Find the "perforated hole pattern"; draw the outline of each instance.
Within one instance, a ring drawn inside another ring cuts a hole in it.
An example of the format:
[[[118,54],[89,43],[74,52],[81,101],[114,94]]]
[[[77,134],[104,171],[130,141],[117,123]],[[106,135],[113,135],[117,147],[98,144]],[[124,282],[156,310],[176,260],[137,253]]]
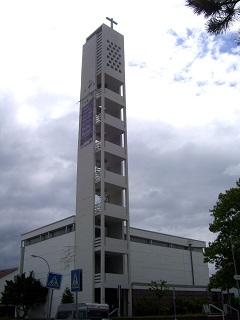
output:
[[[121,47],[114,43],[108,40],[107,41],[107,66],[116,71],[120,73],[122,72],[122,62],[121,64],[122,58],[121,51]]]

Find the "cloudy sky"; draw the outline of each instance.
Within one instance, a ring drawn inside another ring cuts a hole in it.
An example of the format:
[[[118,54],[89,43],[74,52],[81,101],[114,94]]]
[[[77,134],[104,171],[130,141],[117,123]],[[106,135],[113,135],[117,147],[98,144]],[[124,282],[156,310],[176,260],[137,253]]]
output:
[[[131,226],[210,242],[216,237],[207,230],[211,219],[209,211],[217,201],[219,193],[234,186],[240,175],[240,99],[239,60],[240,48],[236,44],[234,31],[218,37],[210,36],[205,32],[205,19],[194,15],[191,9],[185,6],[184,0],[159,1],[155,0],[144,1],[126,0],[119,2],[108,0],[86,2],[78,0],[56,0],[15,1],[0,1],[0,38],[1,42],[0,67],[0,252],[1,259],[0,269],[18,266],[18,259],[21,234],[44,225],[75,214],[76,167],[80,87],[82,47],[87,37],[103,23],[109,24],[105,16],[114,18],[119,24],[114,28],[125,36],[125,52],[127,95],[130,206]]]

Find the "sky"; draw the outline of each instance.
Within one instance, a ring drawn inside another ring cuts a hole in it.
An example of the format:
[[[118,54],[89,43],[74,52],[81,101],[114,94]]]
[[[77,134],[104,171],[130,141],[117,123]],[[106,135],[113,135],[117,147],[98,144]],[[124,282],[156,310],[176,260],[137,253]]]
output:
[[[191,9],[185,6],[184,0],[159,1],[123,0],[119,2],[108,0],[86,2],[78,0],[36,0],[8,1],[0,0],[0,184],[0,270],[18,266],[21,234],[75,214],[76,190],[76,172],[80,90],[82,49],[87,37],[103,23],[109,25],[108,17],[113,18],[119,24],[113,27],[125,37],[125,57],[129,170],[130,225],[134,227],[209,242],[217,237],[209,231],[209,223],[213,222],[209,211],[216,204],[219,193],[236,186],[236,182],[240,177],[240,110],[238,104],[240,100],[239,60],[240,50],[236,43],[236,28],[219,37],[206,34],[204,17],[195,16]]]

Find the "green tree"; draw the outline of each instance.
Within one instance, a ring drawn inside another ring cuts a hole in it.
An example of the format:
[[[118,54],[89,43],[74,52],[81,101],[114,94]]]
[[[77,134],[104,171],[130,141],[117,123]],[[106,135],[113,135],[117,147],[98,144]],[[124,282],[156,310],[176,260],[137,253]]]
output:
[[[160,303],[162,302],[162,298],[166,295],[169,289],[167,282],[168,281],[163,280],[159,280],[157,281],[151,281],[149,290],[153,292],[156,296],[158,300],[159,303],[158,306],[159,313],[165,313],[167,312],[169,307],[168,306],[165,302],[165,304]]]
[[[68,287],[66,287],[62,295],[61,303],[63,304],[70,303],[74,303],[74,299],[73,295]]]
[[[240,10],[240,3],[239,5],[240,0],[186,0],[186,5],[193,9],[194,13],[198,15],[204,15],[205,18],[208,19],[206,23],[206,28],[208,33],[218,35],[227,31],[231,27],[233,23],[239,20]],[[239,43],[239,38],[238,41]]]
[[[159,280],[157,281],[151,281],[149,290],[154,292],[158,299],[161,300],[163,296],[167,295],[168,289],[167,281],[163,280]]]
[[[22,275],[17,275],[15,280],[9,280],[11,281],[6,280],[6,284],[4,287],[4,291],[2,292],[1,303],[6,306],[10,305],[14,305],[16,307],[17,317],[20,318],[24,318],[27,316],[30,309],[35,307],[38,305],[43,304],[46,300],[47,293],[48,291],[46,287],[42,286],[39,280],[36,280],[33,276],[33,270],[27,278],[24,272]]]
[[[236,187],[219,194],[218,199],[212,210],[210,210],[213,221],[209,226],[209,230],[217,235],[216,239],[212,243],[211,241],[205,251],[204,258],[205,262],[211,263],[215,263],[216,273],[210,279],[209,288],[219,288],[226,290],[236,286],[236,282],[234,279],[235,270],[234,266],[233,253],[235,258],[235,264],[239,274],[240,270],[240,235],[239,231],[240,227],[240,219],[239,215],[240,207],[240,178],[236,183]]]

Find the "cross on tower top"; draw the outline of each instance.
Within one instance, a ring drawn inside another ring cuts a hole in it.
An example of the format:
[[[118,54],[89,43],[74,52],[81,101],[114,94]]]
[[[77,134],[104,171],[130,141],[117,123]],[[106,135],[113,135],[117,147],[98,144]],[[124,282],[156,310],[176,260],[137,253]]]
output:
[[[117,24],[115,25],[119,24],[113,20],[113,18],[106,17],[106,19],[110,21],[111,23],[111,27],[113,30],[113,24]]]

